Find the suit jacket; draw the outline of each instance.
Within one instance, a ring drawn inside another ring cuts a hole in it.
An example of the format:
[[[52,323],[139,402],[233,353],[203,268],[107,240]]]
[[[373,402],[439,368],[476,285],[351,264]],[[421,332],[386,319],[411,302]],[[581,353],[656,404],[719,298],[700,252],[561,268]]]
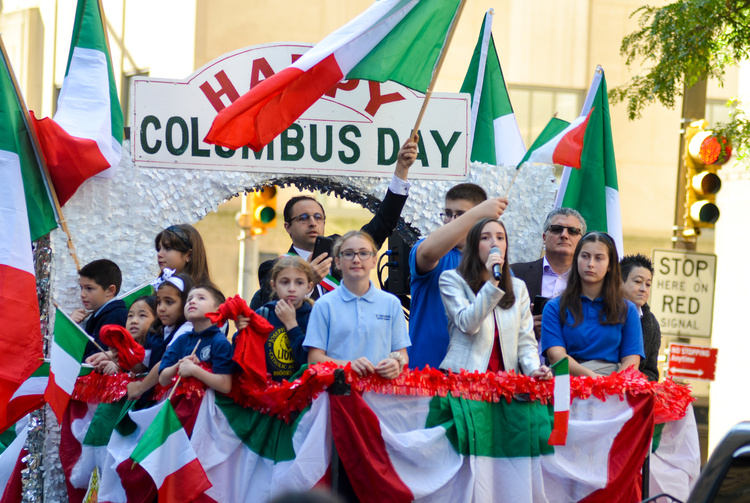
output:
[[[370,234],[379,249],[387,238],[392,234],[396,227],[407,197],[393,193],[389,188],[371,221],[360,229]],[[269,274],[277,259],[264,261],[259,267],[258,274],[260,288],[255,294],[250,304],[251,309],[256,310],[271,300],[272,294],[269,283],[270,279]],[[331,273],[337,280],[341,279],[340,272],[332,267]],[[317,298],[317,287],[313,292],[313,298]],[[334,240],[341,236],[335,234],[330,236]],[[291,245],[288,253],[294,253],[294,249]]]
[[[505,292],[488,282],[475,294],[457,270],[449,270],[442,273],[439,280],[440,291],[447,315],[450,340],[447,355],[439,367],[457,372],[461,370],[485,372],[488,366],[495,338],[495,324],[497,324],[504,367],[506,371],[514,370],[517,374],[521,369],[527,376],[541,365],[533,328],[533,319],[529,308],[530,304],[528,293],[522,281],[516,278],[512,279],[516,302],[508,309],[502,309],[497,305]]]
[[[658,362],[658,355],[661,343],[661,334],[659,324],[657,320],[651,311],[647,303],[642,307],[643,315],[641,319],[645,357],[641,362],[639,366],[639,370],[646,375],[649,381],[658,381],[659,377]]]
[[[535,261],[523,263],[518,263],[510,265],[512,271],[516,278],[521,279],[526,285],[529,297],[533,300],[537,296],[541,296],[542,288],[543,264],[543,257]]]

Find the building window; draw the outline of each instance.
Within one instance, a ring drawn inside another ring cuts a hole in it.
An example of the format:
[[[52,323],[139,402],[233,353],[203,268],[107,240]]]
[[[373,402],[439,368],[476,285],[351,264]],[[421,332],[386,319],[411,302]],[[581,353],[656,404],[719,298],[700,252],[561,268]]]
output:
[[[124,117],[124,127],[130,127],[130,121],[133,111],[131,108],[130,97],[130,92],[131,82],[134,77],[141,76],[149,77],[149,70],[136,70],[128,73],[123,73],[122,79],[121,94],[120,101]]]
[[[728,100],[716,99],[706,99],[706,105],[705,118],[708,123],[709,127],[713,127],[719,123],[728,123],[731,119],[730,115],[733,111],[735,107],[726,107]]]
[[[519,128],[526,147],[529,148],[553,116],[557,113],[557,117],[570,122],[579,116],[585,97],[585,90],[580,90],[513,85],[509,85],[508,90],[510,99]]]

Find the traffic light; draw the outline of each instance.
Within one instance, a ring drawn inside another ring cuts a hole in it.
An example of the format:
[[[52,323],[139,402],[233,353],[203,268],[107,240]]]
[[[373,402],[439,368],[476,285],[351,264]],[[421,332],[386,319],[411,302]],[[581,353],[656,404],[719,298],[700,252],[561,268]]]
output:
[[[693,236],[700,234],[700,228],[712,228],[721,215],[715,203],[716,195],[721,188],[721,180],[717,174],[718,169],[731,158],[732,147],[725,138],[714,135],[712,131],[705,128],[709,125],[705,120],[699,120],[690,124],[685,133],[686,150],[685,155],[685,163],[687,170],[685,212],[685,222],[683,233],[686,237]]]
[[[277,224],[276,202],[277,190],[275,186],[261,188],[261,191],[257,191],[252,194],[250,204],[251,218],[250,222],[252,235],[263,235],[267,234],[269,228],[275,228]]]

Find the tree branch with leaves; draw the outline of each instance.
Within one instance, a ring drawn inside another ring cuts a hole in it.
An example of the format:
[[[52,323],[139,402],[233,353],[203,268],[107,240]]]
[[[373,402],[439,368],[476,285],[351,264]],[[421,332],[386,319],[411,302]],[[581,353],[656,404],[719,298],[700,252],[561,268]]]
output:
[[[626,101],[629,120],[638,119],[647,105],[658,102],[667,107],[674,108],[677,98],[682,96],[684,87],[690,87],[703,78],[713,78],[723,83],[726,67],[747,59],[750,52],[750,0],[680,0],[661,7],[643,6],[636,10],[630,17],[638,16],[639,29],[624,38],[621,47],[621,54],[626,57],[627,67],[642,69],[627,83],[610,91],[610,99],[613,104]],[[739,100],[735,100],[736,107],[729,124],[716,124],[715,131],[726,136],[738,148],[740,156],[747,155],[750,148],[749,120]]]

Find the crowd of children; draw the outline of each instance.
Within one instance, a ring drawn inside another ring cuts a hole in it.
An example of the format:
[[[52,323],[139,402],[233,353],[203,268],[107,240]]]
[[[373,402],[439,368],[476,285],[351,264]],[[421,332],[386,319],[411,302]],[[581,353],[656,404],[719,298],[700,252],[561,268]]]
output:
[[[576,361],[604,359],[609,370],[638,364],[645,355],[635,306],[623,299],[616,252],[609,236],[589,232],[576,248],[572,280],[562,296],[548,303],[542,327],[542,342],[535,333],[526,283],[514,277],[506,260],[510,238],[500,218],[508,203],[506,198],[488,198],[481,186],[461,184],[448,191],[442,219],[445,225],[415,245],[409,257],[412,280],[411,324],[408,328],[401,303],[395,296],[377,289],[369,277],[377,262],[377,243],[365,230],[351,231],[336,239],[330,254],[333,270],[342,278],[339,287],[323,293],[318,287],[325,272],[317,270],[327,253],[315,257],[289,253],[276,260],[265,278],[271,299],[256,310],[272,327],[265,341],[265,367],[270,380],[290,380],[306,363],[331,362],[350,367],[361,376],[377,374],[386,379],[396,378],[411,361],[414,369],[428,365],[449,370],[516,370],[546,380],[552,376],[539,355],[553,361],[572,356],[571,373],[593,375],[597,370],[580,370]],[[95,340],[86,349],[86,362],[109,374],[127,370],[139,378],[128,385],[128,399],[147,401],[157,383],[168,387],[177,376],[193,377],[219,392],[230,393],[233,374],[241,370],[233,360],[233,348],[227,325],[218,328],[207,315],[217,311],[226,298],[211,281],[204,244],[196,229],[186,224],[167,227],[154,238],[160,275],[152,284],[156,295],[138,298],[129,307],[119,296],[122,278],[119,267],[108,259],[97,260],[80,269],[81,307],[71,315]],[[605,317],[588,320],[580,327],[581,295],[596,303],[602,294]],[[108,341],[119,336],[132,346],[142,346],[141,361],[134,362],[129,352],[126,366],[116,344],[104,348],[103,327]],[[310,198],[291,200],[283,212],[290,222],[296,220],[295,214],[318,202]],[[297,232],[306,236],[322,234],[322,225],[305,213],[308,223]],[[609,353],[588,351],[605,331]],[[590,271],[583,264],[592,246],[601,248],[602,259],[590,260]],[[248,327],[252,319],[241,315],[236,322],[238,331]],[[566,311],[568,319],[561,322],[551,318]],[[580,237],[581,229],[567,226],[568,232]],[[590,341],[567,335],[585,332]],[[127,328],[112,333],[113,324]],[[326,219],[320,206],[321,223]]]
[[[83,307],[71,315],[94,340],[86,350],[85,361],[101,373],[111,374],[126,371],[114,346],[107,348],[102,339],[102,327],[117,325],[125,328],[108,335],[124,338],[144,348],[142,360],[128,369],[132,376],[141,377],[128,385],[128,399],[146,402],[157,383],[168,387],[176,376],[193,377],[219,392],[230,393],[232,386],[232,374],[240,370],[233,360],[233,348],[224,328],[217,327],[206,315],[217,310],[226,298],[211,282],[202,238],[195,228],[184,224],[169,227],[157,235],[155,243],[160,274],[152,283],[156,295],[138,297],[129,307],[119,296],[122,278],[119,267],[112,261],[103,259],[92,262],[81,269],[79,281]],[[310,297],[315,287],[315,275],[310,263],[295,255],[280,256],[271,270],[269,284],[274,298],[256,311],[274,327],[265,344],[266,366],[269,378],[278,381],[291,378],[307,362],[333,361],[343,365],[351,361],[353,369],[361,375],[377,373],[386,378],[395,378],[409,361],[406,349],[410,344],[404,313],[397,298],[375,288],[369,278],[377,259],[377,248],[372,238],[364,231],[352,231],[338,240],[331,253],[342,276],[341,287],[315,302]],[[251,319],[240,316],[237,322],[238,331],[248,326]]]

